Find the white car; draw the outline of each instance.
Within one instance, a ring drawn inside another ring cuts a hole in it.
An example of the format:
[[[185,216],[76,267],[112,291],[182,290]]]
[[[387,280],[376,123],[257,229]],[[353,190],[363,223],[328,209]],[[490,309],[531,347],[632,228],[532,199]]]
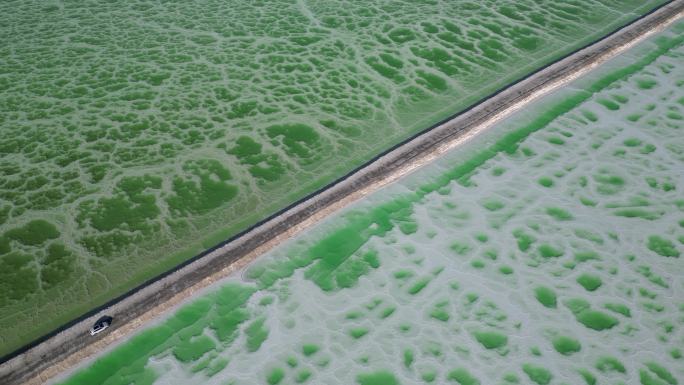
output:
[[[96,322],[90,330],[90,334],[94,336],[95,335],[103,331],[109,327],[111,325],[113,318],[105,315],[96,321]]]

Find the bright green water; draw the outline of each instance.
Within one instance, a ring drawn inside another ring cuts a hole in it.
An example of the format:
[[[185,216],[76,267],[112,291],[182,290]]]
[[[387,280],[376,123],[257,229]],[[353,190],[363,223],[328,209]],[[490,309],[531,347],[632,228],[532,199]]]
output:
[[[502,1],[283,1],[45,1],[4,1],[0,6],[0,203],[0,271],[6,271],[0,292],[0,355],[125,290],[214,245],[348,171],[388,147],[568,51],[598,37],[663,1],[576,0],[572,2]]]
[[[229,278],[189,304],[63,379],[61,384],[288,384],[292,383],[381,385],[429,383],[442,384],[684,384],[682,352],[684,345],[684,267],[681,256],[684,249],[684,135],[684,66],[684,21],[669,30],[606,64],[595,72],[535,104],[441,159],[358,203],[256,261],[239,277]],[[644,216],[622,215],[624,209],[643,210]]]

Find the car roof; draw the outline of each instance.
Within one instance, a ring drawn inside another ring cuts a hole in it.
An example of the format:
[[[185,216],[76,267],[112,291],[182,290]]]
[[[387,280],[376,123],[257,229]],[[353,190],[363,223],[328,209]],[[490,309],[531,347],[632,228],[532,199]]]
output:
[[[96,324],[99,323],[107,321],[111,321],[113,318],[111,316],[105,315],[101,317],[96,321]]]

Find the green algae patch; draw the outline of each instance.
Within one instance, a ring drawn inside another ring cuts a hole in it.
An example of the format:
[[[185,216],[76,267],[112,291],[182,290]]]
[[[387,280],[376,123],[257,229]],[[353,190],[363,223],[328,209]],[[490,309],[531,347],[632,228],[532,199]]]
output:
[[[592,292],[598,289],[603,283],[601,279],[598,275],[589,274],[585,273],[578,277],[576,281],[586,290]]]
[[[298,371],[295,376],[295,382],[298,383],[303,383],[305,382],[311,377],[312,373],[310,370],[306,369],[301,369],[303,370]]]
[[[577,371],[581,376],[587,385],[595,385],[597,384],[597,380],[594,374],[589,371],[589,370],[585,369],[581,369]]]
[[[643,385],[664,385],[667,384],[656,377],[655,377],[649,372],[647,370],[641,369],[639,371],[639,375],[640,383]]]
[[[575,254],[575,260],[576,262],[581,263],[594,260],[600,260],[601,258],[596,252],[590,251],[586,252],[579,252]]]
[[[548,308],[556,308],[557,304],[557,297],[555,291],[547,287],[541,286],[536,287],[534,291],[535,297],[542,305]]]
[[[646,362],[644,365],[653,373],[659,378],[664,381],[668,384],[673,385],[677,385],[678,383],[677,379],[673,376],[671,372],[664,367],[654,362]],[[642,380],[645,385],[648,385],[656,383],[656,381],[651,381],[650,384],[646,383]]]
[[[592,176],[597,185],[596,189],[600,194],[605,195],[614,195],[623,190],[625,183],[624,178],[617,175],[613,175],[601,169],[599,174]]]
[[[456,253],[457,254],[462,256],[467,254],[472,248],[471,246],[465,243],[461,242],[455,242],[451,244],[450,249]]]
[[[428,277],[423,277],[419,279],[409,288],[408,293],[412,295],[415,295],[421,292],[432,280],[432,278]]]
[[[466,369],[462,368],[458,368],[449,372],[447,376],[447,380],[457,383],[461,385],[479,385],[480,381],[469,373]]]
[[[405,349],[403,355],[403,363],[405,368],[409,369],[413,363],[414,361],[414,354],[412,350],[410,349]]]
[[[565,336],[558,336],[552,339],[552,344],[555,350],[561,354],[566,356],[571,355],[580,351],[581,349],[581,345],[579,341],[573,338]]]
[[[39,287],[39,283],[36,277],[37,269],[32,265],[33,257],[30,255],[18,252],[11,252],[0,259],[0,298],[0,305],[5,305],[13,301],[17,301],[36,292]]]
[[[552,373],[547,369],[543,367],[531,364],[524,364],[522,367],[523,371],[528,377],[531,381],[539,385],[548,385],[551,381],[553,377]]]
[[[450,316],[448,312],[441,308],[435,308],[437,309],[433,309],[430,313],[430,317],[438,320],[443,322],[447,322],[449,320]]]
[[[203,214],[210,210],[216,209],[234,199],[238,193],[238,187],[229,182],[232,178],[230,172],[216,160],[197,160],[187,162],[183,167],[184,175],[173,179],[173,187],[174,195],[167,199],[168,206],[178,214]],[[135,207],[128,207],[136,221],[143,221],[141,216],[144,212],[146,218],[157,213],[158,209],[151,206],[151,198],[141,196],[137,198],[131,198],[132,201],[145,199],[148,206],[147,210],[140,213],[135,213]],[[121,202],[116,205],[121,207],[111,208],[110,212],[114,215],[121,210],[126,210],[127,203]],[[122,216],[120,221],[130,221]],[[102,223],[107,223],[103,219]]]
[[[319,351],[319,346],[314,344],[304,344],[302,348],[302,353],[307,357],[312,355]]]
[[[601,104],[608,109],[612,111],[616,111],[616,110],[620,109],[620,106],[616,103],[610,100],[606,99],[600,99],[599,98],[598,103]]]
[[[496,349],[505,346],[508,342],[508,337],[500,333],[491,331],[480,331],[472,333],[477,341],[487,349]]]
[[[550,207],[546,209],[546,213],[553,218],[559,221],[565,221],[572,220],[574,217],[567,211],[563,209],[555,207]]]
[[[614,215],[623,217],[632,218],[639,218],[651,221],[656,220],[662,217],[662,213],[650,211],[642,209],[636,208],[629,208],[625,209],[621,209],[614,212]]]
[[[512,373],[506,373],[502,378],[502,379],[505,383],[512,384],[516,384],[520,383],[520,379],[516,374]]]
[[[631,316],[631,312],[630,309],[626,305],[617,303],[608,303],[604,305],[604,307],[609,310],[622,315],[628,318],[632,317]]]
[[[174,334],[197,323],[206,313],[209,305],[209,301],[197,301],[183,307],[172,317],[159,326],[148,330],[130,339],[124,344],[116,348],[112,352],[101,358],[96,360],[93,364],[70,377],[63,385],[91,384],[113,383],[122,385],[145,380],[150,384],[157,376],[145,369],[146,362],[150,356],[163,351]]]
[[[483,201],[482,206],[486,209],[490,211],[496,211],[500,210],[505,207],[505,204],[499,200],[492,198],[486,199],[488,200]]]
[[[553,179],[552,179],[548,177],[543,177],[538,179],[538,183],[542,186],[548,188],[552,187],[554,184]]]
[[[402,280],[410,278],[414,276],[415,274],[414,272],[410,270],[403,269],[397,271],[393,273],[394,278]]]
[[[0,255],[3,255],[9,253],[12,249],[10,245],[10,239],[4,236],[0,236]]]
[[[548,142],[555,145],[564,145],[565,143],[565,142],[562,138],[554,136],[548,139]]]
[[[599,331],[607,329],[610,329],[618,324],[618,320],[611,316],[605,313],[599,311],[591,310],[585,310],[576,314],[575,315],[577,320],[588,328],[593,329]]]
[[[270,126],[266,130],[268,137],[274,139],[280,139],[286,153],[303,161],[308,161],[315,156],[315,150],[320,147],[320,136],[314,128],[304,124],[286,124]]]
[[[642,141],[637,138],[629,138],[625,140],[624,139],[623,143],[625,146],[630,147],[636,147],[640,145],[641,145]]]
[[[574,231],[575,235],[580,238],[585,239],[594,243],[600,245],[604,243],[604,241],[600,234],[599,234],[594,231],[587,229],[579,228]]]
[[[622,373],[626,373],[626,369],[622,363],[613,357],[606,356],[604,357],[600,357],[597,361],[595,366],[599,371],[604,372],[610,372],[610,371]]]
[[[652,236],[649,236],[647,245],[648,249],[662,256],[667,257],[672,257],[679,258],[680,254],[675,245],[670,240],[654,235]]]
[[[517,241],[518,246],[519,250],[523,252],[527,251],[530,247],[536,240],[533,236],[530,235],[519,229],[514,231],[513,234]]]
[[[645,90],[651,89],[658,84],[654,79],[641,77],[634,80],[639,88]]]
[[[240,325],[249,318],[248,312],[241,307],[253,293],[253,289],[230,284],[223,287],[218,293],[218,298],[217,302],[218,314],[210,321],[208,326],[214,331],[218,339],[224,343],[231,342],[235,339]]]
[[[55,239],[59,237],[60,233],[54,225],[44,220],[38,219],[40,220],[33,220],[21,227],[10,230],[3,235],[8,238],[19,242],[25,245],[39,245],[51,239]]]
[[[252,279],[258,279],[263,287],[268,287],[278,279],[290,276],[298,268],[310,265],[305,272],[305,277],[313,281],[323,290],[329,291],[352,286],[371,269],[380,267],[375,252],[370,252],[358,257],[354,253],[365,244],[371,236],[379,236],[383,235],[395,227],[395,223],[405,221],[411,215],[411,205],[418,197],[403,197],[376,207],[368,212],[351,218],[348,223],[330,234],[311,247],[303,258],[296,260],[287,260],[271,267],[268,271],[264,270],[251,269],[247,272]]]
[[[590,305],[586,300],[576,298],[565,301],[564,303],[573,314],[578,322],[591,329],[599,331],[610,329],[619,324],[619,321],[615,318],[603,312],[591,309]]]
[[[399,230],[405,235],[409,235],[417,232],[418,228],[418,226],[417,222],[402,222],[400,223],[399,224]]]
[[[428,369],[428,370],[423,371],[420,376],[421,379],[427,383],[432,383],[437,377],[437,371],[432,369]]]
[[[251,323],[245,330],[247,337],[247,349],[249,352],[253,352],[257,351],[268,337],[268,330],[265,326],[265,318],[259,318]]]
[[[367,373],[357,375],[356,380],[359,385],[399,385],[400,383],[392,373],[387,371],[375,371],[377,372]]]
[[[349,330],[349,335],[353,338],[358,340],[359,339],[365,336],[369,331],[367,328],[358,327],[360,328],[353,328]]]
[[[392,306],[388,306],[381,311],[379,317],[382,319],[388,318],[390,316],[396,311],[396,307]]]
[[[280,383],[284,379],[285,375],[285,371],[281,368],[275,368],[270,371],[269,372],[266,377],[266,380],[269,385],[276,385]]]
[[[174,356],[181,362],[190,362],[195,361],[202,357],[202,356],[216,347],[214,341],[207,336],[203,335],[198,337],[197,337],[190,340],[182,341],[174,347],[173,352]]]
[[[212,377],[223,370],[228,365],[229,361],[225,359],[220,358],[213,361],[206,371],[206,374],[208,377]]]
[[[563,255],[564,255],[564,253],[563,249],[555,247],[551,245],[547,244],[542,244],[538,249],[540,256],[546,259],[553,258],[557,258]]]
[[[41,282],[43,287],[49,289],[63,282],[72,277],[76,267],[76,258],[73,252],[64,245],[60,243],[51,243],[48,247],[46,256],[41,265]]]

